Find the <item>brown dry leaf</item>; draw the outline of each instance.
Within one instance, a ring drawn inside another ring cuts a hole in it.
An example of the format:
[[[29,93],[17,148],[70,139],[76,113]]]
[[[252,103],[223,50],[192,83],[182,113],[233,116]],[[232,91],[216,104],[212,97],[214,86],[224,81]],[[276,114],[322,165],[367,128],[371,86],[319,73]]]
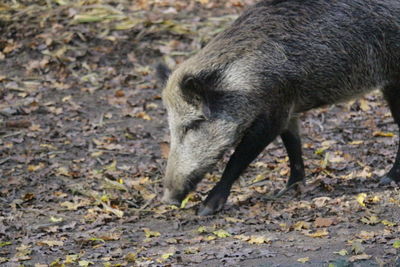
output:
[[[118,209],[112,207],[103,202],[101,203],[103,206],[105,211],[106,210],[108,212],[112,213],[117,216],[117,217],[122,218],[124,214],[124,212]]]
[[[160,144],[161,156],[165,159],[167,159],[169,154],[170,148],[169,144],[167,142],[163,142],[161,143]]]
[[[350,263],[351,262],[362,260],[366,260],[371,258],[371,255],[363,254],[359,255],[351,256],[349,259]]]
[[[149,120],[149,121],[153,119],[145,112],[143,111],[141,112],[137,112],[139,113],[134,114],[134,117],[140,118],[145,120]]]
[[[241,223],[245,221],[242,219],[240,219],[232,217],[226,217],[224,218],[227,222],[236,223]]]
[[[320,208],[326,206],[328,202],[332,200],[331,198],[327,197],[317,197],[319,198],[314,198],[313,201],[314,205],[318,208]]]
[[[23,197],[22,199],[25,201],[29,201],[35,198],[35,195],[32,193],[26,193]]]
[[[328,227],[332,225],[334,221],[332,218],[317,218],[314,222],[314,226],[317,227]]]
[[[37,245],[42,246],[47,246],[51,247],[56,246],[62,246],[64,245],[63,241],[49,240],[45,240],[37,242]]]
[[[117,90],[114,95],[116,96],[114,97],[124,97],[125,96],[125,92],[122,90]]]

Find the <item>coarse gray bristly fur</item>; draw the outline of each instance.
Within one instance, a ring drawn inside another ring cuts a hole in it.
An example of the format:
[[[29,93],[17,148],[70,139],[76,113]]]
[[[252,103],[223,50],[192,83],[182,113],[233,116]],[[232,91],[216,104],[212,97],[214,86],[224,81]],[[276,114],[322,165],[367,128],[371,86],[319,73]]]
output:
[[[180,65],[170,76],[163,92],[163,99],[168,112],[168,118],[171,135],[171,147],[165,181],[166,190],[165,199],[179,200],[199,182],[204,174],[211,169],[225,151],[239,142],[261,114],[271,121],[283,121],[277,126],[281,132],[286,128],[291,118],[297,117],[297,113],[322,106],[348,100],[377,88],[388,88],[389,85],[400,84],[400,0],[276,0],[274,1],[262,1],[248,9],[227,29],[217,36],[197,54]],[[205,116],[204,110],[210,110],[210,117]],[[393,90],[398,91],[400,87],[392,86]]]

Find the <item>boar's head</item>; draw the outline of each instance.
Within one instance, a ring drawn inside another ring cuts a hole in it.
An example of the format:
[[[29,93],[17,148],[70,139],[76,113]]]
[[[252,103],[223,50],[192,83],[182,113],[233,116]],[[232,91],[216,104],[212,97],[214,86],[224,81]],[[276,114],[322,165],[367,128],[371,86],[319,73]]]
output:
[[[258,97],[253,91],[250,95],[249,81],[252,80],[239,67],[242,63],[221,65],[215,64],[202,64],[200,60],[193,58],[181,64],[170,76],[167,67],[159,66],[157,70],[159,77],[165,80],[162,95],[163,101],[167,110],[170,133],[170,149],[164,181],[164,193],[162,202],[172,204],[179,204],[188,193],[193,190],[197,184],[214,166],[227,150],[235,145],[241,138],[246,129],[258,114],[256,109]]]

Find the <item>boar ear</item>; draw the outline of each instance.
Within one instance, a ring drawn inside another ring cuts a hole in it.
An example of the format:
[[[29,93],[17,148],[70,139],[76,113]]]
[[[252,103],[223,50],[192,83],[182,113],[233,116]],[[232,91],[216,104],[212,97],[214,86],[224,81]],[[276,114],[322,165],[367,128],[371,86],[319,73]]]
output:
[[[171,73],[171,71],[166,65],[162,63],[158,63],[156,66],[156,74],[158,81],[163,87],[165,86],[168,79]]]
[[[210,118],[211,114],[209,98],[209,94],[203,81],[200,79],[190,75],[183,78],[181,85],[182,92],[184,97],[186,101],[201,108],[203,114],[206,119]]]

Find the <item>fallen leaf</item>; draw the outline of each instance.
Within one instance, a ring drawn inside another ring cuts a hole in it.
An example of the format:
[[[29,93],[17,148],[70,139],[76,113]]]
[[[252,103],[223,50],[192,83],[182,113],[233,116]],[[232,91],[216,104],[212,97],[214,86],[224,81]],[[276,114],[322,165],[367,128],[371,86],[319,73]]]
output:
[[[324,237],[329,235],[329,233],[327,229],[319,229],[321,230],[317,230],[316,232],[309,234],[311,233],[306,233],[306,235],[310,237],[317,238]]]
[[[378,224],[380,221],[378,217],[374,215],[367,217],[360,218],[362,219],[360,221],[366,224],[373,225]]]
[[[222,229],[216,231],[214,231],[213,234],[221,238],[223,238],[231,236],[228,232]]]
[[[37,245],[41,246],[45,246],[46,245],[50,247],[57,246],[62,246],[65,244],[61,241],[51,240],[45,240],[37,242]]]
[[[298,262],[305,263],[309,261],[310,260],[309,257],[303,257],[305,258],[301,258],[297,259]]]
[[[161,258],[165,259],[169,259],[170,257],[174,255],[174,253],[165,253],[161,255]]]
[[[143,230],[145,233],[146,238],[157,237],[161,235],[159,232],[153,231],[152,231],[148,228],[143,228]]]
[[[45,167],[45,164],[42,162],[38,163],[40,164],[34,165],[28,165],[28,171],[33,172],[37,171]]]
[[[380,222],[386,226],[392,227],[398,225],[396,223],[385,220],[383,220]]]
[[[365,249],[362,245],[360,241],[356,240],[357,241],[353,241],[352,244],[351,249],[354,254],[360,254],[364,252],[365,250]]]
[[[389,132],[383,132],[377,131],[373,133],[373,136],[376,137],[393,137],[394,135],[393,133]]]
[[[264,236],[262,236],[252,235],[248,241],[247,242],[251,244],[258,244],[269,243],[270,241],[270,239]]]
[[[336,254],[340,254],[338,255],[344,256],[348,255],[348,251],[345,249],[343,249],[337,252],[333,252]]]
[[[356,255],[349,258],[349,261],[352,262],[362,260],[366,260],[371,258],[371,255],[363,254],[359,255]]]
[[[317,218],[314,222],[314,226],[317,227],[328,227],[332,225],[334,221],[332,220],[334,219],[328,218]]]
[[[367,194],[365,193],[361,193],[357,195],[356,198],[357,202],[363,207],[367,206],[364,204],[366,203],[364,203],[367,196]]]

